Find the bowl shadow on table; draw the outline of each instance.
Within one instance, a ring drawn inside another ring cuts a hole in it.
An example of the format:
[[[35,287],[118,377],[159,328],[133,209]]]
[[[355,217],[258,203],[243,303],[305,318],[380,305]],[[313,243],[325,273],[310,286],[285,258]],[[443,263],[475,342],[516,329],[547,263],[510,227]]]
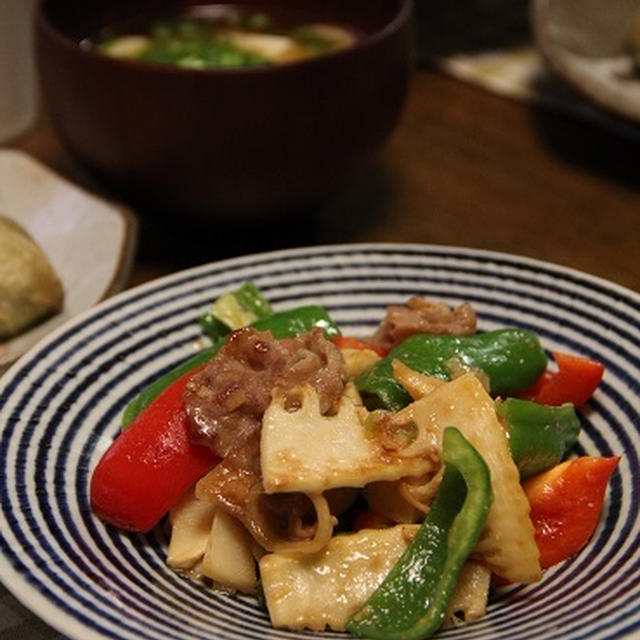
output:
[[[545,143],[562,158],[595,174],[602,175],[632,187],[638,187],[637,160],[640,143],[640,119],[631,115],[632,94],[625,90],[637,84],[638,78],[630,69],[625,76],[621,70],[606,72],[602,64],[623,61],[629,55],[626,31],[637,0],[630,0],[605,6],[597,1],[586,2],[581,14],[575,14],[573,3],[543,0],[533,3],[531,14],[533,37],[545,62],[544,71],[533,79],[532,87],[540,96],[550,96],[569,106],[578,118],[558,122],[551,120],[541,111],[536,112],[535,121]],[[581,60],[593,70],[587,82],[581,71],[568,72],[568,60]]]
[[[577,104],[583,103],[584,118],[571,114],[563,114],[543,106],[532,108],[532,119],[541,140],[553,153],[567,163],[581,168],[594,176],[605,177],[636,191],[640,185],[638,174],[638,158],[640,154],[640,124],[620,118],[601,109],[582,98],[577,94],[573,94],[572,99]],[[552,74],[544,74],[535,79],[534,88],[539,89],[541,94],[557,93],[559,87],[569,93],[573,93],[571,88],[566,86]]]
[[[531,39],[531,32],[528,0],[458,0],[453,4],[448,0],[428,0],[424,2],[416,2],[414,6],[414,24],[416,36],[418,61],[424,66],[431,66],[434,60],[456,54],[470,54],[518,47],[527,44]]]
[[[540,96],[553,96],[557,102],[573,105],[580,113],[565,113],[543,106],[531,108],[533,121],[542,142],[559,158],[594,175],[603,176],[633,188],[638,186],[637,160],[640,143],[640,125],[613,115],[584,99],[553,73],[546,71],[534,79],[531,89]],[[457,54],[472,54],[528,47],[534,41],[530,3],[526,0],[461,0],[453,6],[446,0],[430,0],[415,4],[415,22],[418,59],[422,67],[432,67],[438,59]]]
[[[367,230],[387,216],[396,191],[394,176],[381,158],[366,165],[343,187],[320,201],[285,212],[273,212],[240,217],[216,211],[215,222],[203,222],[193,217],[181,216],[179,210],[173,213],[137,208],[140,230],[137,260],[140,264],[173,271],[208,262],[235,256],[293,247],[362,241],[366,236]]]

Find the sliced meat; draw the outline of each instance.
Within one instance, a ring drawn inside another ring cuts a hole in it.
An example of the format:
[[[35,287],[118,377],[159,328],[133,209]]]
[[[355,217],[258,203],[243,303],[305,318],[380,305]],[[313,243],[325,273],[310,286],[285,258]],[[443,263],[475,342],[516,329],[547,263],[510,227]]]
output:
[[[338,348],[324,337],[321,329],[317,329],[297,339],[283,341],[290,350],[291,354],[280,377],[277,381],[276,386],[285,391],[306,383],[311,385],[317,392],[320,402],[320,411],[325,414],[335,404],[342,394],[346,378],[346,371],[343,357]]]
[[[321,410],[325,412],[340,398],[346,377],[342,355],[333,343],[325,339],[319,328],[297,338],[281,340],[274,339],[270,332],[244,328],[233,332],[225,345],[206,367],[189,381],[184,396],[192,441],[211,447],[220,457],[225,458],[234,450],[242,447],[259,432],[263,413],[271,400],[271,393],[275,386],[285,390],[307,383],[314,387],[320,399]]]
[[[418,333],[424,333],[454,335],[470,335],[476,332],[476,314],[471,304],[463,303],[453,309],[444,303],[429,300],[416,296],[409,299],[405,306],[396,305],[388,307],[386,315],[376,332],[368,342],[377,348],[389,350],[411,335]]]
[[[260,473],[260,433],[263,414],[270,402],[272,390],[277,387],[286,391],[302,384],[309,383],[318,394],[322,411],[326,412],[336,403],[342,393],[346,377],[344,361],[340,352],[333,343],[325,339],[320,328],[297,338],[277,340],[268,332],[261,332],[251,328],[244,328],[233,332],[225,345],[206,367],[189,381],[184,396],[192,441],[211,447],[223,460],[198,485],[197,493],[200,498],[214,502],[244,523],[259,541],[263,542],[257,532],[265,528],[265,523],[256,521],[254,496],[262,493]],[[273,506],[279,501],[270,499],[264,503]]]
[[[262,416],[271,399],[271,391],[284,369],[291,354],[285,345],[274,339],[270,333],[244,328],[233,332],[225,345],[203,370],[196,374],[187,385],[184,398],[192,441],[212,448],[220,457],[225,458],[234,450],[241,449],[259,433]]]

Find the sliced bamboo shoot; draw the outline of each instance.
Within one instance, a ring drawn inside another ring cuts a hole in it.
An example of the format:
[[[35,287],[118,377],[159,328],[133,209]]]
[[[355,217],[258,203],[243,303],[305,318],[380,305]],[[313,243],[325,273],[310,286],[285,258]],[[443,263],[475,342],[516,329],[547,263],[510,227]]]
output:
[[[173,508],[170,513],[170,520],[172,527],[167,560],[167,564],[173,568],[186,570],[194,567],[204,555],[211,528],[214,515],[214,505],[197,499],[191,488]]]
[[[204,556],[198,571],[203,575],[210,578],[223,587],[247,593],[254,592],[256,585],[256,564],[254,559],[252,538],[240,522],[222,510],[217,510],[214,516]]]
[[[439,387],[428,395],[405,408],[396,417],[402,423],[412,419],[418,426],[420,432],[427,431],[441,434],[447,426],[456,426],[474,446],[483,457],[490,469],[494,499],[483,532],[472,556],[489,567],[498,575],[510,582],[530,583],[539,580],[541,576],[539,553],[534,537],[534,530],[529,515],[530,507],[521,485],[518,470],[511,455],[506,433],[497,417],[493,400],[473,373],[468,373]]]

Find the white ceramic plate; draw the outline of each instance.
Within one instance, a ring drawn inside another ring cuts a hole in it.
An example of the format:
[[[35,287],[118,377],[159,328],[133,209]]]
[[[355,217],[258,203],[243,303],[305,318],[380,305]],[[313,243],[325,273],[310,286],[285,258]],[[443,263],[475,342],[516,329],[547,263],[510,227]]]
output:
[[[631,18],[634,11],[640,11],[640,0],[617,0],[609,2],[601,0],[536,0],[532,3],[534,32],[536,40],[552,69],[571,87],[594,104],[608,112],[633,122],[640,122],[640,72],[634,70],[629,38]]]
[[[267,617],[253,598],[218,594],[190,582],[164,567],[166,536],[161,526],[146,536],[123,533],[103,524],[92,515],[86,494],[91,471],[118,431],[121,409],[147,383],[194,352],[201,337],[196,317],[221,293],[248,279],[255,281],[279,311],[310,302],[325,304],[347,335],[368,333],[382,317],[385,306],[418,294],[454,303],[469,299],[477,308],[481,330],[515,325],[536,331],[547,348],[567,351],[600,360],[607,366],[603,383],[585,409],[578,453],[623,456],[610,484],[603,518],[591,542],[578,556],[550,570],[539,585],[505,587],[493,593],[487,618],[466,627],[442,632],[438,637],[482,640],[637,639],[640,632],[640,504],[639,462],[640,296],[619,286],[564,268],[503,254],[423,245],[352,245],[281,251],[201,266],[114,296],[50,334],[0,379],[1,468],[0,575],[8,588],[33,611],[66,635],[77,640],[106,639],[295,640],[310,635],[270,629]]]
[[[136,227],[134,216],[126,208],[103,200],[71,184],[22,151],[0,149],[0,213],[13,219],[29,232],[47,255],[59,276],[65,290],[65,302],[63,311],[8,341],[0,342],[0,372],[50,331],[81,311],[123,288],[128,277],[135,243]]]

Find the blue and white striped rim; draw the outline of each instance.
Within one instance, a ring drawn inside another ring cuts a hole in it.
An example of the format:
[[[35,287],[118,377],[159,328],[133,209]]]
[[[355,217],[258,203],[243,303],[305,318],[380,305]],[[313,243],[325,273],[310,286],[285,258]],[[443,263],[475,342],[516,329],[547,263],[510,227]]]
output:
[[[504,254],[437,246],[380,244],[374,245],[343,245],[281,251],[224,261],[181,272],[116,296],[69,322],[35,347],[0,379],[1,462],[0,575],[7,587],[35,613],[73,639],[227,640],[307,638],[313,634],[271,630],[266,616],[253,599],[211,592],[175,574],[164,566],[165,532],[160,526],[147,536],[122,533],[102,524],[91,513],[87,497],[90,472],[118,429],[119,415],[128,400],[153,379],[193,353],[200,336],[197,317],[216,296],[246,280],[254,281],[279,311],[309,302],[325,305],[347,335],[369,332],[381,318],[385,306],[417,293],[452,303],[473,301],[483,330],[516,325],[537,332],[546,348],[568,351],[603,361],[607,369],[603,383],[586,408],[579,450],[590,455],[623,455],[618,469],[611,481],[605,515],[588,547],[574,558],[548,571],[540,585],[501,589],[493,595],[487,618],[466,627],[440,632],[442,638],[529,640],[637,638],[640,633],[640,325],[640,295],[618,286],[559,266]]]

